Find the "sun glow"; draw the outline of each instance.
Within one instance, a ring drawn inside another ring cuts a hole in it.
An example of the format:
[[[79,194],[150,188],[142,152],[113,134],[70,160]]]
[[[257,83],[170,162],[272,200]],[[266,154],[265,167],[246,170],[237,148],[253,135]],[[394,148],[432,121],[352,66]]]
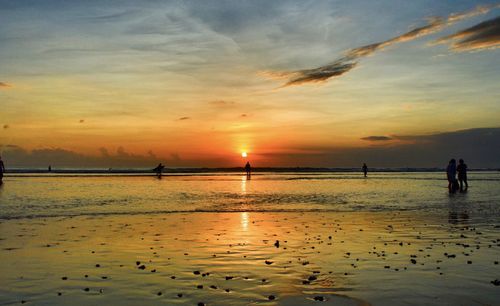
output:
[[[242,152],[241,155],[244,159],[245,158],[248,156],[247,152]]]

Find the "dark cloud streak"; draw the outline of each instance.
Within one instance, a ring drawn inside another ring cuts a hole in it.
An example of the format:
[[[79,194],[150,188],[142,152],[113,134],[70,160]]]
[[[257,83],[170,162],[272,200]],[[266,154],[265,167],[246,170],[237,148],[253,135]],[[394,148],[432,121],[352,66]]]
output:
[[[470,11],[456,14],[452,14],[445,18],[437,17],[429,18],[426,25],[418,27],[387,40],[355,48],[347,51],[344,56],[329,64],[315,68],[286,72],[264,72],[264,75],[271,78],[288,80],[282,87],[305,84],[308,83],[319,83],[324,82],[331,78],[340,76],[352,70],[358,63],[361,58],[368,56],[376,52],[396,44],[409,41],[437,32],[450,25],[463,19],[486,13],[500,5],[494,5],[490,6],[479,6]]]
[[[485,49],[496,48],[500,47],[500,15],[498,17],[485,21],[473,26],[448,36],[438,39],[435,43],[446,43],[451,42],[451,49],[455,51],[467,51]]]
[[[392,138],[387,136],[369,136],[361,138],[362,140],[371,141],[387,141],[392,140]]]

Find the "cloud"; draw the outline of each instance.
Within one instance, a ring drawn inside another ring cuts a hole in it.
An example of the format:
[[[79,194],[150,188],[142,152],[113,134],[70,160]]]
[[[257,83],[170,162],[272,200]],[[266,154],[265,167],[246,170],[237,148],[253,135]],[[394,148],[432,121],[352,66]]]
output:
[[[372,146],[349,148],[327,147],[301,147],[295,150],[293,148],[287,152],[261,154],[262,158],[275,166],[288,166],[295,165],[317,167],[360,167],[364,161],[371,167],[445,167],[450,158],[463,158],[471,168],[500,168],[500,127],[496,128],[480,128],[463,130],[425,135],[398,135],[390,136],[396,141],[389,146]]]
[[[4,124],[3,127],[3,129],[7,129],[11,127],[7,124]]]
[[[316,68],[312,69],[308,69],[289,72],[280,72],[276,73],[272,72],[268,72],[267,76],[278,79],[288,79],[288,81],[282,86],[285,87],[293,85],[298,85],[306,83],[319,82],[323,82],[333,77],[339,76],[349,71],[355,67],[357,63],[348,57],[344,57],[330,64]]]
[[[378,42],[348,50],[345,55],[341,57],[329,64],[315,68],[285,72],[268,71],[261,73],[266,77],[274,79],[285,79],[287,80],[282,87],[312,83],[319,83],[324,82],[331,78],[340,76],[352,70],[358,63],[361,58],[368,56],[376,52],[396,44],[413,40],[439,31],[461,20],[489,12],[492,8],[500,7],[500,4],[488,6],[479,6],[470,11],[452,14],[445,18],[439,17],[428,18],[426,25],[418,27],[399,35],[384,41]]]
[[[11,85],[4,82],[0,82],[0,89],[3,89],[11,87]]]
[[[208,103],[214,106],[220,107],[231,106],[235,104],[235,102],[234,101],[218,100],[213,100],[215,101],[211,101]]]
[[[176,119],[180,121],[187,120],[191,119],[191,117],[190,117],[183,117]]]
[[[79,122],[80,123],[84,123],[86,121],[84,119],[80,119]]]
[[[104,168],[150,167],[163,160],[150,151],[145,155],[135,154],[127,152],[123,147],[119,147],[114,154],[109,153],[107,149],[103,147],[99,148],[99,155],[95,156],[83,154],[62,148],[44,148],[32,150],[28,150],[16,145],[0,145],[0,151],[5,162],[10,167],[45,167],[49,165],[56,167],[91,168],[93,167]]]
[[[500,46],[500,16],[495,18],[485,21],[473,26],[448,36],[446,36],[435,41],[435,43],[451,43],[450,48],[455,51],[466,51],[499,48]]]
[[[495,128],[479,128],[424,135],[390,135],[394,142],[389,146],[371,146],[351,148],[302,146],[296,149],[288,148],[286,152],[254,152],[258,157],[256,166],[275,166],[350,167],[360,167],[364,161],[371,167],[445,167],[447,162],[451,158],[463,158],[471,168],[500,168],[500,127]],[[151,151],[144,155],[129,153],[122,147],[117,149],[115,153],[111,153],[105,148],[99,148],[100,154],[95,156],[86,155],[61,148],[44,148],[30,151],[15,145],[0,145],[0,151],[8,167],[46,167],[50,164],[54,167],[93,168],[131,168],[136,167],[151,168],[159,162],[177,166],[198,167],[208,166],[213,167],[232,166],[233,161],[223,156],[217,158],[202,156],[196,159],[190,158],[181,158],[178,154],[172,153],[166,158],[157,157]]]
[[[392,138],[387,136],[369,136],[361,138],[362,140],[371,141],[387,141],[392,140]]]
[[[182,159],[178,153],[171,153],[170,156],[173,161],[177,162],[182,161]]]

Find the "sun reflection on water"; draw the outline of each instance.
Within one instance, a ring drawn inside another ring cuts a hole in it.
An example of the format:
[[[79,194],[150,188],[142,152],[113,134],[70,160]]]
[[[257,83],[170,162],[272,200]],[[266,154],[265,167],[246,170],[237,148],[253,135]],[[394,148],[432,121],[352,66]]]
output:
[[[240,214],[241,218],[241,222],[242,230],[244,231],[248,231],[249,217],[247,212],[243,212]]]

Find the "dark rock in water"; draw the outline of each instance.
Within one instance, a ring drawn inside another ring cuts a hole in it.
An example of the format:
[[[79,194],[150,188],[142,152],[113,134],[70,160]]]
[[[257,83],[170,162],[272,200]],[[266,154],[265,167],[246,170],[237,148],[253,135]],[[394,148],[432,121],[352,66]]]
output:
[[[60,296],[63,294],[60,292],[57,293],[59,297]]]
[[[314,299],[316,301],[325,301],[325,298],[322,296],[315,296]]]
[[[417,262],[415,259],[411,259],[411,263],[414,264],[418,263]]]
[[[197,285],[197,289],[203,289],[203,285]]]
[[[278,248],[279,248],[280,244],[279,240],[276,240],[276,242],[274,244],[275,247]]]
[[[213,289],[218,289],[218,287],[214,285],[211,285],[210,288]]]
[[[162,294],[161,290],[160,292],[157,293],[158,296],[161,296]]]
[[[275,300],[275,296],[273,295],[269,295],[268,298],[270,300]]]
[[[62,277],[62,280],[67,280],[69,278],[67,277]]]
[[[138,268],[138,269],[145,270],[146,266],[144,265],[140,265]]]
[[[313,275],[312,275],[310,276],[309,276],[308,280],[311,281],[317,280],[317,277]]]
[[[136,261],[136,264],[137,266],[141,264],[141,262],[140,261]]]
[[[302,284],[306,285],[310,284],[310,281],[306,280],[304,280],[303,279]]]
[[[492,284],[496,286],[500,286],[500,280],[496,279],[493,281],[491,281]]]
[[[95,267],[99,268],[100,266],[100,264],[96,264]]]
[[[199,301],[198,306],[206,306],[206,304],[202,302],[200,302]]]
[[[234,278],[233,276],[226,276],[225,278],[226,280],[230,280]]]
[[[86,278],[88,278],[88,275],[83,276]]]
[[[494,264],[497,265],[500,263],[497,261],[495,261]]]
[[[195,275],[199,275],[200,273],[200,271],[194,271],[193,274]]]
[[[225,292],[229,293],[231,290],[229,289],[225,289]]]
[[[156,269],[151,270],[152,273],[155,273],[156,271]]]
[[[472,264],[472,261],[467,261],[467,264]]]
[[[171,279],[176,279],[176,276],[171,276]]]
[[[183,295],[182,293],[178,293],[177,296],[178,297],[180,298],[184,296]]]
[[[91,289],[87,288],[89,287],[82,289],[87,292]]]
[[[273,262],[268,260],[266,260],[265,263],[266,265],[270,265],[274,263]]]

